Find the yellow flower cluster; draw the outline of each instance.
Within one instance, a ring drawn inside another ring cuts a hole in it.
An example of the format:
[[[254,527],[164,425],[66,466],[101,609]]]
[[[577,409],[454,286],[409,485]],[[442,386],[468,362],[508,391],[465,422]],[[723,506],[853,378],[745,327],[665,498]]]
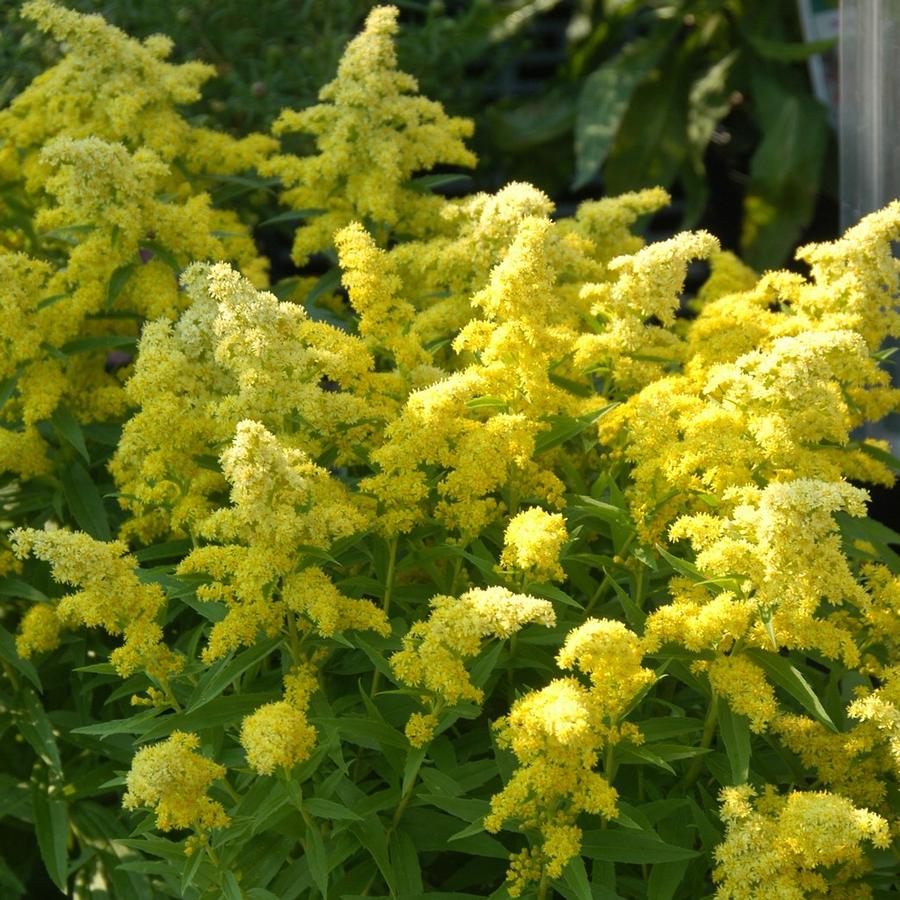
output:
[[[317,733],[315,728],[307,721],[306,710],[309,698],[317,687],[315,666],[305,665],[289,673],[285,678],[285,699],[265,704],[243,720],[240,735],[240,742],[246,753],[249,766],[262,775],[271,775],[277,768],[288,772],[297,764],[308,758],[315,744]]]
[[[5,322],[0,338],[0,381],[12,377],[14,389],[0,405],[0,468],[28,477],[48,471],[47,445],[37,426],[63,403],[82,421],[108,421],[126,414],[121,374],[106,366],[108,349],[136,337],[136,319],[174,315],[185,306],[172,268],[196,258],[232,259],[259,284],[265,283],[267,264],[258,254],[248,230],[234,212],[216,209],[199,187],[198,176],[244,170],[273,149],[274,141],[258,134],[240,141],[189,125],[175,107],[198,98],[200,86],[213,72],[200,62],[178,66],[165,62],[172,43],[159,35],[137,43],[96,16],[84,16],[46,0],[33,0],[21,12],[64,45],[64,58],[18,95],[0,115],[0,176],[6,186],[0,206],[5,224],[0,230],[0,271],[10,290],[0,303]],[[28,228],[13,226],[25,212],[32,220]]]
[[[727,827],[724,841],[714,850],[718,865],[713,876],[718,885],[715,896],[721,900],[765,900],[774,896],[799,900],[807,897],[822,896],[866,897],[872,895],[859,879],[869,869],[862,845],[864,841],[885,849],[891,842],[888,824],[883,818],[865,809],[856,808],[848,799],[825,792],[794,792],[782,797],[769,788],[754,801],[755,791],[748,786],[723,789],[721,815]]]
[[[190,828],[200,832],[227,826],[230,820],[221,804],[206,794],[214,782],[225,777],[226,769],[197,752],[200,742],[196,734],[175,731],[165,741],[140,749],[135,756],[126,778],[127,790],[122,802],[127,810],[147,806],[155,810],[157,827],[164,831]]]
[[[393,37],[397,31],[397,7],[377,6],[368,14],[363,32],[346,47],[336,78],[319,92],[320,104],[301,111],[285,110],[274,124],[275,134],[303,132],[314,136],[319,153],[309,156],[277,155],[260,169],[265,174],[277,175],[285,186],[284,202],[292,208],[311,211],[316,215],[296,233],[293,254],[296,263],[303,264],[311,253],[328,249],[336,231],[356,220],[371,220],[383,246],[395,230],[406,236],[428,236],[440,221],[441,198],[419,191],[409,182],[413,174],[440,164],[474,166],[475,158],[461,140],[472,133],[471,121],[447,116],[440,104],[417,94],[417,80],[397,68]]]
[[[328,549],[335,540],[359,532],[367,520],[354,506],[345,487],[322,468],[310,463],[305,452],[285,446],[259,422],[239,422],[233,442],[221,457],[223,472],[230,484],[232,505],[215,511],[201,523],[200,534],[220,542],[196,548],[180,563],[179,573],[207,572],[214,580],[198,588],[198,597],[226,602],[228,614],[213,627],[203,658],[212,662],[238,646],[254,644],[260,631],[272,635],[282,632],[286,611],[303,614],[328,637],[339,628],[370,628],[385,633],[389,630],[385,615],[369,601],[344,598],[320,568],[296,570],[304,565],[304,548]]]
[[[124,543],[98,541],[81,532],[17,529],[10,534],[14,549],[20,559],[32,555],[51,564],[54,580],[80,589],[63,597],[53,610],[46,606],[33,607],[23,624],[16,647],[23,656],[55,648],[61,627],[101,627],[111,634],[124,636],[124,643],[112,652],[110,660],[120,675],[125,677],[142,670],[162,681],[182,668],[183,658],[165,645],[159,618],[166,604],[166,598],[159,584],[141,582],[136,574],[137,563]]]
[[[568,534],[563,516],[559,514],[551,514],[538,507],[532,507],[517,514],[508,523],[504,537],[504,546],[501,556],[501,564],[514,570],[527,578],[537,581],[562,581],[565,576],[559,561],[561,552],[568,539]]]
[[[640,638],[618,621],[591,619],[569,633],[556,659],[560,667],[587,675],[591,686],[586,687],[574,676],[555,679],[550,684],[515,701],[509,714],[497,723],[499,744],[510,748],[520,764],[499,794],[494,795],[485,824],[487,831],[498,831],[506,821],[516,821],[521,828],[538,830],[541,843],[513,857],[508,875],[511,896],[518,896],[531,881],[559,877],[567,863],[580,852],[582,832],[576,821],[581,813],[601,814],[609,819],[615,818],[617,793],[610,783],[614,775],[608,754],[605,758],[604,775],[594,771],[603,753],[623,740],[640,741],[640,730],[621,721],[634,697],[654,683],[656,674],[641,666],[643,650]]]
[[[414,746],[422,746],[430,740],[437,722],[436,711],[464,700],[481,703],[484,692],[470,680],[465,661],[479,654],[487,638],[506,640],[530,622],[550,627],[557,621],[550,601],[511,592],[501,587],[471,589],[458,598],[440,595],[430,600],[431,612],[429,618],[413,625],[403,638],[403,648],[391,656],[390,663],[397,678],[406,684],[423,690],[423,699],[429,706],[428,715],[414,714],[407,728],[407,735]]]

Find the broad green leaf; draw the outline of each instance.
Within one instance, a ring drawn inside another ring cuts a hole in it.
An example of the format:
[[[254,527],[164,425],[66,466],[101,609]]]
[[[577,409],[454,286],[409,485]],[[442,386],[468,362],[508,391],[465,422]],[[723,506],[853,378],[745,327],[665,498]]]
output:
[[[4,596],[22,599],[26,599],[36,603],[46,603],[50,602],[45,594],[31,585],[18,579],[8,577],[4,578],[0,578],[0,596]]]
[[[577,854],[568,864],[563,873],[563,881],[572,892],[576,900],[593,900],[593,895],[582,856]]]
[[[785,259],[811,218],[815,206],[828,140],[828,126],[824,108],[808,94],[783,88],[770,76],[754,72],[753,95],[763,136],[751,160],[750,183],[745,200],[741,244],[745,261],[759,271],[778,265]]]
[[[17,725],[22,735],[32,747],[46,766],[61,777],[62,773],[62,763],[52,724],[37,695],[29,686],[21,690],[25,716],[20,712],[17,717]]]
[[[371,855],[389,888],[392,894],[396,894],[397,879],[389,856],[388,845],[382,824],[375,814],[368,816],[363,822],[353,823],[348,827],[355,834],[360,843]]]
[[[0,885],[8,891],[14,892],[15,896],[20,896],[26,894],[27,889],[12,869],[7,864],[1,856],[0,859]],[[13,897],[13,894],[8,895]]]
[[[604,168],[604,185],[607,193],[615,194],[656,185],[667,188],[675,178],[687,155],[689,147],[686,134],[687,108],[692,65],[688,48],[675,42],[666,61],[647,78],[635,91],[618,131]]]
[[[51,417],[52,423],[59,436],[72,446],[87,463],[91,463],[81,427],[65,404],[60,404]]]
[[[765,671],[770,680],[787,692],[815,719],[835,733],[839,731],[806,679],[791,663],[787,658],[758,648],[747,648],[743,652]]]
[[[405,828],[400,828],[391,837],[389,846],[392,865],[397,878],[397,897],[421,897],[423,893],[423,882],[420,861],[414,841]]]
[[[815,41],[794,43],[766,39],[754,34],[747,34],[747,38],[755,50],[763,57],[780,62],[802,62],[808,60],[811,56],[827,52],[836,45],[837,37]]]
[[[305,209],[291,210],[274,216],[263,221],[256,227],[265,227],[270,225],[295,222],[315,217],[324,213],[326,209],[311,208]]]
[[[28,660],[22,659],[17,652],[14,638],[12,634],[0,625],[0,659],[2,659],[26,677],[39,692],[43,690],[39,676],[33,664]]]
[[[136,263],[130,263],[119,267],[113,272],[108,285],[106,303],[106,308],[110,310],[137,267]]]
[[[638,832],[632,829],[620,830],[610,828],[585,833],[582,848],[582,855],[592,859],[608,862],[637,863],[647,863],[670,862],[695,858],[699,854],[695,851],[663,842],[654,833]]]
[[[722,738],[731,769],[733,785],[743,785],[749,780],[749,766],[751,755],[751,740],[748,719],[743,715],[733,712],[728,703],[722,698],[718,698],[718,710],[719,732]]]
[[[223,873],[221,882],[222,896],[227,900],[244,900],[244,897],[236,877],[232,871],[228,870]]]
[[[316,823],[310,823],[307,827],[304,839],[304,845],[310,870],[313,880],[323,897],[327,900],[328,891],[329,873],[328,857],[322,835]]]
[[[222,660],[207,671],[193,692],[187,706],[187,713],[190,714],[220,695],[227,687],[232,682],[253,666],[258,664],[276,650],[283,640],[279,636],[275,638],[266,639],[239,653],[235,657]]]
[[[673,34],[672,27],[660,26],[648,36],[634,41],[626,46],[619,54],[596,70],[585,79],[578,98],[575,126],[575,144],[576,170],[572,188],[578,190],[586,185],[598,172],[606,159],[636,89],[658,63]]]
[[[334,267],[320,277],[307,294],[303,302],[305,306],[314,305],[318,298],[339,288],[341,283],[341,271],[339,267]]]
[[[65,468],[61,474],[64,495],[70,511],[78,526],[96,540],[107,541],[112,539],[111,531],[101,495],[84,465],[77,461]]]
[[[43,764],[37,763],[33,769],[30,788],[35,831],[42,860],[52,881],[63,893],[67,893],[67,845],[69,829],[68,814],[63,792],[62,778],[58,775],[54,776]]]
[[[311,797],[303,799],[303,808],[314,817],[330,820],[342,820],[361,821],[362,817],[344,805],[328,799],[317,797]]]
[[[141,563],[167,559],[181,558],[191,551],[192,546],[189,539],[180,539],[152,545],[135,551],[133,556]]]
[[[613,403],[595,411],[578,417],[563,416],[548,416],[545,420],[551,427],[541,432],[535,439],[535,454],[541,453],[558,446],[579,435],[619,404]]]
[[[72,354],[102,350],[109,350],[126,347],[135,347],[137,343],[137,337],[125,335],[100,335],[75,339],[63,345],[60,349],[65,354]]]
[[[423,176],[412,179],[407,185],[411,189],[423,193],[430,193],[438,188],[445,187],[452,184],[458,185],[467,184],[472,180],[470,175],[463,173],[449,173],[445,174],[436,174]]]

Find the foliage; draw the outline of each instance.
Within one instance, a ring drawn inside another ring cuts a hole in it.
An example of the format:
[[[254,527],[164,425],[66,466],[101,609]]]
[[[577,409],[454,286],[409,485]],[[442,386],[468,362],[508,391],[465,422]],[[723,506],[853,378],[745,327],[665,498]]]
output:
[[[864,483],[891,484],[897,463],[882,443],[852,441],[853,430],[897,407],[881,345],[897,332],[899,203],[865,219],[839,240],[801,248],[810,276],[776,270],[760,279],[702,230],[646,246],[631,227],[669,201],[659,188],[583,203],[572,217],[555,217],[552,201],[527,183],[448,200],[437,191],[449,178],[422,169],[473,164],[464,140],[471,126],[426,98],[396,63],[397,9],[375,7],[315,106],[280,117],[278,132],[303,127],[312,143],[303,157],[265,133],[234,138],[183,116],[211,71],[201,63],[170,64],[165,39],[133,40],[96,18],[33,0],[22,12],[66,47],[64,55],[0,113],[0,311],[0,619],[0,878],[5,896],[150,897],[505,897],[744,898],[890,895],[897,828],[900,536],[866,516]],[[296,227],[295,256],[331,262],[327,273],[268,283],[267,260],[255,249],[253,205],[234,199],[271,191],[284,205],[278,221]],[[689,319],[679,312],[686,268],[699,257],[712,266]]]
[[[688,228],[701,221],[732,229],[735,223],[722,217],[726,196],[744,204],[737,234],[729,235],[748,263],[760,270],[784,263],[808,226],[818,203],[836,178],[827,151],[834,144],[825,109],[812,95],[804,68],[807,58],[827,45],[803,44],[794,3],[729,0],[679,0],[675,2],[612,2],[575,4],[568,23],[568,59],[557,79],[533,99],[496,111],[495,129],[508,154],[523,158],[518,168],[532,178],[529,159],[551,166],[556,179],[571,180],[575,192],[601,182],[606,193],[614,194],[655,184],[677,187],[684,200],[683,221]],[[540,183],[559,193],[564,184],[550,186],[547,172]],[[575,175],[570,175],[573,146]],[[553,155],[565,162],[553,167]]]

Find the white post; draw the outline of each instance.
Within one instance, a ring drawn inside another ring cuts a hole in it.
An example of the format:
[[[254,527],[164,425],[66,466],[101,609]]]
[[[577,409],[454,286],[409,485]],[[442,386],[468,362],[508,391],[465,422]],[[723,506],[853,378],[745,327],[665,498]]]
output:
[[[900,0],[841,0],[839,79],[840,197],[841,227],[845,230],[866,214],[880,208],[900,195]]]

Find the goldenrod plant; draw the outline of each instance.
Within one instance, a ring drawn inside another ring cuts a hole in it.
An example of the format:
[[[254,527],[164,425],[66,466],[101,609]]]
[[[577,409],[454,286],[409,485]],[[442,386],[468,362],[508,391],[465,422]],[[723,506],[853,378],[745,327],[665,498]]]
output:
[[[230,137],[194,126],[179,113],[210,72],[167,63],[163,37],[137,43],[99,19],[34,0],[23,11],[65,44],[65,55],[1,113],[0,336],[0,664],[0,881],[4,897],[148,898],[511,897],[654,900],[889,897],[896,873],[900,742],[900,534],[867,517],[868,485],[892,485],[898,463],[885,443],[856,436],[897,407],[884,344],[897,334],[899,201],[869,216],[837,240],[800,249],[810,272],[753,272],[702,230],[646,245],[632,228],[669,199],[659,188],[584,203],[568,218],[526,183],[448,200],[425,177],[431,167],[473,166],[468,125],[425,98],[395,62],[396,8],[375,7],[315,107],[281,114],[273,136]],[[212,176],[258,183],[262,172],[296,226],[294,260],[331,259],[335,276],[299,275],[271,286],[247,219],[208,194]],[[711,275],[683,312],[687,267],[708,259]],[[298,158],[275,138],[297,128],[313,134],[312,154]]]

